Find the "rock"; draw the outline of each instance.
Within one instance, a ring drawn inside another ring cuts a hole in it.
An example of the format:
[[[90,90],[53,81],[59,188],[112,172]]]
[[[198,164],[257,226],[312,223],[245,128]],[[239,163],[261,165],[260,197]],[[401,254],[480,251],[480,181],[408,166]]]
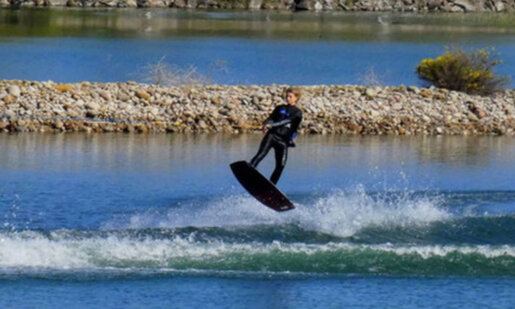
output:
[[[127,0],[125,3],[126,7],[133,8],[137,8],[138,6],[137,1],[135,0]]]
[[[138,133],[146,133],[148,132],[148,128],[146,124],[137,124],[135,128]]]
[[[260,10],[262,6],[263,2],[263,0],[250,0],[249,3],[249,9],[254,10]]]
[[[432,96],[432,91],[431,91],[427,89],[422,89],[419,94],[423,97],[427,98],[431,98]]]
[[[377,91],[372,88],[368,87],[365,92],[365,93],[369,98],[373,98],[377,97]]]
[[[501,12],[505,10],[505,6],[503,2],[501,1],[497,1],[495,4],[495,9],[497,12]]]
[[[462,6],[453,4],[451,4],[450,9],[447,10],[453,13],[463,13],[467,10]]]
[[[397,110],[397,111],[402,109],[403,108],[403,104],[401,103],[397,103],[393,104],[392,108],[395,110]]]
[[[86,115],[87,118],[95,118],[99,115],[99,111],[97,110],[88,110],[85,115]]]
[[[487,116],[486,112],[482,109],[474,104],[475,103],[468,101],[470,102],[466,102],[466,105],[470,112],[471,112],[478,118],[476,119],[481,119]]]
[[[468,0],[454,0],[454,6],[458,6],[465,12],[472,12],[476,11],[476,7],[473,3]]]
[[[420,89],[416,87],[412,86],[408,86],[410,87],[407,87],[407,90],[416,94],[419,94],[420,93]]]
[[[1,119],[0,120],[0,129],[4,129],[8,127],[10,124],[10,123],[7,119],[3,118]]]
[[[432,11],[438,10],[443,4],[442,0],[427,0],[427,8]]]
[[[198,3],[197,4],[197,0],[187,0],[186,8],[190,9],[194,9],[196,8]]]
[[[137,7],[142,8],[146,8],[150,7],[150,1],[148,0],[136,0],[137,4]]]
[[[159,113],[159,109],[156,107],[151,107],[149,111],[150,113],[150,114],[154,115],[158,115]]]
[[[111,101],[111,97],[109,93],[106,91],[102,90],[98,92],[99,96],[103,98],[103,99],[107,101]]]
[[[12,100],[10,96],[8,95],[7,95],[3,97],[2,100],[6,105],[11,103]]]
[[[63,92],[68,92],[72,90],[73,89],[73,85],[71,84],[57,84],[53,86],[57,91],[62,93]]]
[[[119,92],[117,96],[117,99],[122,101],[125,102],[129,101],[130,100],[130,96],[123,92]]]
[[[87,103],[86,103],[85,107],[90,110],[98,110],[100,109],[100,105],[98,103],[94,102],[89,102]]]
[[[5,111],[4,114],[5,115],[9,117],[13,117],[18,115],[17,114],[16,111],[12,110],[13,109],[9,109]]]
[[[7,88],[7,93],[11,95],[11,96],[18,97],[21,95],[21,92],[19,87],[15,85],[12,85]]]
[[[180,8],[185,8],[186,6],[186,0],[175,0],[173,4],[173,7]]]
[[[376,110],[370,110],[370,117],[373,119],[378,118],[380,115],[380,113]]]
[[[150,99],[151,96],[150,95],[148,92],[140,90],[137,90],[139,91],[135,91],[137,92],[135,93],[138,98],[146,100]]]
[[[55,128],[60,130],[64,128],[64,125],[62,121],[58,119],[59,120],[57,120],[54,122],[54,126]]]

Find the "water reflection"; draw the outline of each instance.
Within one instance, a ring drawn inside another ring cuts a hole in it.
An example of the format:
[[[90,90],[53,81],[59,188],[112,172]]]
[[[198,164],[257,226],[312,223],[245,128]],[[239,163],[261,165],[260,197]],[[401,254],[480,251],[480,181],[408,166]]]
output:
[[[100,134],[36,134],[24,134],[0,135],[0,167],[5,169],[56,170],[91,169],[96,170],[139,169],[154,170],[173,169],[180,163],[180,168],[206,166],[252,157],[260,142],[261,134],[229,135],[206,134],[198,135],[172,135]],[[491,163],[511,165],[515,168],[515,140],[507,137],[396,137],[332,135],[328,136],[299,136],[298,147],[290,150],[290,159],[304,165],[323,167],[345,162],[344,165],[362,162],[371,165],[386,165],[401,161],[424,165],[439,163],[460,166],[484,166]]]
[[[135,10],[128,9],[51,9],[0,10],[0,37],[98,37],[111,38],[130,37],[147,38],[187,37],[194,36],[311,40],[367,41],[412,42],[440,42],[455,43],[461,40],[468,42],[492,41],[492,36],[498,36],[499,43],[505,43],[506,36],[515,34],[515,18],[509,14],[451,14],[422,15],[393,13],[358,13],[324,12],[320,13],[306,12],[302,13],[282,12],[226,12],[192,11],[169,9]]]
[[[248,160],[256,153],[262,134],[232,135],[200,135],[70,134],[57,135],[43,134],[23,134],[11,135],[1,134],[0,139],[0,175],[4,176],[2,190],[31,190],[33,182],[58,183],[60,188],[68,183],[81,188],[93,188],[105,192],[104,183],[131,191],[152,192],[157,200],[176,194],[180,196],[216,195],[241,191],[228,167],[230,162],[244,159]],[[348,136],[336,135],[332,136],[299,136],[296,148],[290,149],[288,163],[280,182],[281,189],[293,194],[316,191],[320,193],[360,186],[372,191],[409,190],[513,190],[515,181],[515,141],[508,137],[416,137]],[[258,167],[264,175],[270,175],[275,164],[272,153]]]
[[[513,158],[515,154],[513,151],[515,144],[515,140],[511,138],[506,139],[493,137],[486,138],[470,137],[438,137],[434,138],[422,138],[415,148],[421,164],[440,163],[450,163],[455,165],[474,166],[480,166],[485,165],[494,160],[498,163],[505,164],[514,163]]]

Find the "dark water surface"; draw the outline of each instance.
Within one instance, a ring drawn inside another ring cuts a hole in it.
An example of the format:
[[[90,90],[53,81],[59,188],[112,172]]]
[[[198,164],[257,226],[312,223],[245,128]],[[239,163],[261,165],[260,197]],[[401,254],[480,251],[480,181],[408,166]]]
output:
[[[293,212],[277,213],[259,204],[247,195],[232,176],[228,164],[235,160],[250,158],[258,146],[260,135],[223,136],[219,135],[95,135],[75,134],[61,135],[20,134],[0,136],[0,211],[3,216],[0,236],[0,308],[53,308],[64,303],[73,308],[100,306],[107,308],[207,307],[300,308],[352,306],[360,307],[432,308],[436,307],[509,308],[514,304],[515,280],[515,139],[507,137],[382,137],[300,136],[279,186],[298,206]],[[273,158],[267,158],[259,168],[267,175],[273,168]]]
[[[165,10],[38,9],[4,10],[0,14],[0,79],[16,79],[64,82],[93,81],[106,82],[131,80],[151,81],[153,75],[149,73],[149,66],[160,61],[177,69],[195,68],[198,73],[212,82],[226,84],[346,84],[421,85],[414,70],[423,58],[439,56],[448,47],[460,46],[469,49],[493,47],[504,62],[498,66],[497,74],[512,76],[515,71],[515,17],[509,14],[440,14],[338,13],[244,12]]]

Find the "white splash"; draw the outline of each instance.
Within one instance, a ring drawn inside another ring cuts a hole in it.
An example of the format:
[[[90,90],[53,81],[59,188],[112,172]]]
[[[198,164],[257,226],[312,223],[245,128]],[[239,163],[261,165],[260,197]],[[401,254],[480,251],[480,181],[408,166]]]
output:
[[[342,237],[350,237],[364,228],[377,226],[382,227],[402,227],[426,224],[447,219],[452,216],[440,207],[440,200],[436,197],[415,197],[409,194],[399,194],[394,198],[386,196],[371,196],[361,186],[351,192],[335,191],[308,204],[297,203],[297,208],[289,212],[278,213],[262,205],[251,197],[245,196],[231,196],[203,203],[190,203],[171,209],[165,214],[150,211],[145,213],[133,215],[128,223],[121,228],[174,228],[191,226],[196,227],[219,227],[286,224],[291,223],[300,225],[303,229],[321,232]]]
[[[164,269],[176,267],[180,268],[200,262],[217,261],[225,265],[234,254],[240,256],[271,255],[282,254],[308,256],[337,252],[346,253],[375,252],[374,256],[390,253],[400,256],[415,255],[425,259],[436,257],[444,257],[450,254],[479,255],[489,258],[504,257],[515,258],[515,247],[511,245],[494,246],[488,245],[414,245],[416,246],[385,244],[373,245],[331,242],[323,244],[285,243],[276,241],[268,243],[229,243],[221,241],[198,242],[188,237],[174,237],[170,239],[139,239],[117,236],[80,238],[63,236],[50,238],[35,232],[24,232],[12,234],[0,234],[0,269],[17,269],[38,268],[60,270],[75,270],[94,268],[113,268],[124,269],[137,267],[141,268]]]
[[[403,194],[394,198],[385,196],[373,197],[365,192],[363,188],[359,187],[354,191],[349,193],[341,191],[335,192],[326,197],[320,198],[312,205],[305,207],[300,207],[298,212],[299,220],[304,228],[344,237],[350,237],[364,228],[371,227],[398,227],[417,226],[448,219],[451,215],[439,207],[440,202],[437,198],[415,197],[409,194]]]

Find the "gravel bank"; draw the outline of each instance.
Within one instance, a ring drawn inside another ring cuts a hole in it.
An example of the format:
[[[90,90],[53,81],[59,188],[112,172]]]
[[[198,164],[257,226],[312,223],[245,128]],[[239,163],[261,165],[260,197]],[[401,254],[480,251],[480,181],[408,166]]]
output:
[[[91,83],[61,84],[50,82],[16,81],[0,81],[0,132],[161,132],[194,133],[209,132],[240,133],[258,130],[261,123],[276,105],[285,103],[282,97],[286,85],[255,86],[224,86],[218,85],[171,87],[161,87],[133,82],[115,83]],[[342,134],[445,135],[515,135],[515,89],[510,89],[491,97],[473,96],[453,91],[402,86],[392,87],[367,87],[348,85],[302,86],[303,95],[298,104],[305,116],[299,131],[304,134]]]
[[[169,8],[192,9],[231,9],[242,10],[246,9],[253,10],[298,10],[321,11],[332,11],[405,12],[454,12],[458,13],[469,12],[515,12],[515,0],[0,0],[0,7],[73,7],[146,8]]]

